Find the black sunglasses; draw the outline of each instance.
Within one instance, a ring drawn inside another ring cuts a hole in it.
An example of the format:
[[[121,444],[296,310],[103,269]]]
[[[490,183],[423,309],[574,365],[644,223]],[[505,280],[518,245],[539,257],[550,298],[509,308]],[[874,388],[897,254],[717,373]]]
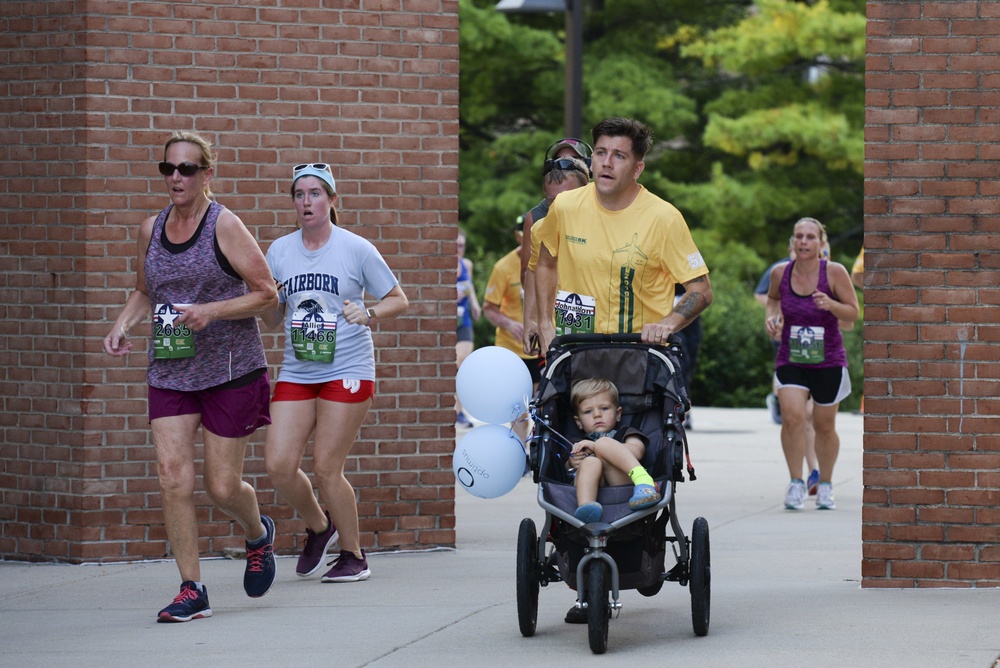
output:
[[[581,167],[579,160],[563,158],[552,160],[546,160],[543,164],[543,177],[554,170],[574,170],[585,174],[589,179],[590,175],[588,171]]]
[[[297,172],[310,167],[319,170],[323,171],[331,169],[329,165],[325,163],[314,163],[312,164],[300,164],[293,167],[293,172]]]
[[[189,162],[184,162],[178,165],[165,161],[158,164],[159,172],[164,176],[172,176],[175,170],[185,177],[189,177],[194,175],[201,170],[207,169],[208,167]]]

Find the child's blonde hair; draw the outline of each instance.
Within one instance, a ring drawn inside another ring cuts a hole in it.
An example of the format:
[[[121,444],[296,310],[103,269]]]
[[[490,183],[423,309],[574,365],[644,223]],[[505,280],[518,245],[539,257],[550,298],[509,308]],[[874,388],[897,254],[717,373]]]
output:
[[[615,408],[619,407],[619,395],[617,387],[609,380],[602,378],[592,378],[578,381],[574,383],[571,389],[571,403],[575,412],[579,411],[579,405],[584,401],[597,395],[606,393],[610,395]]]

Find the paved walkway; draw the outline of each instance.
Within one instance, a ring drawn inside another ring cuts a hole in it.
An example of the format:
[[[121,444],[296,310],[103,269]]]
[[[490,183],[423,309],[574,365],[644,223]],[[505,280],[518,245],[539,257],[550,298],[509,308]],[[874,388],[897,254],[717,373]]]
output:
[[[703,639],[692,634],[689,590],[668,582],[657,596],[646,599],[634,591],[623,592],[621,617],[611,621],[607,655],[591,655],[584,626],[568,626],[561,621],[575,594],[558,582],[540,590],[538,634],[523,639],[518,631],[515,601],[515,543],[521,517],[543,518],[529,479],[501,499],[483,500],[457,491],[458,550],[371,555],[372,580],[353,584],[327,584],[295,577],[293,558],[279,558],[277,585],[264,599],[250,600],[241,592],[242,564],[222,559],[205,561],[203,568],[215,617],[184,624],[155,624],[154,614],[177,591],[177,572],[172,562],[76,566],[0,563],[0,665],[26,667],[248,666],[257,663],[386,667],[608,665],[609,660],[637,665],[774,667],[788,665],[871,667],[932,666],[991,668],[1000,654],[1000,590],[860,590],[861,530],[861,417],[843,413],[838,419],[843,445],[834,481],[838,510],[787,512],[782,505],[786,475],[775,426],[764,411],[697,408],[690,442],[699,480],[678,487],[678,512],[687,533],[695,516],[706,516],[711,526],[713,580],[711,629]]]

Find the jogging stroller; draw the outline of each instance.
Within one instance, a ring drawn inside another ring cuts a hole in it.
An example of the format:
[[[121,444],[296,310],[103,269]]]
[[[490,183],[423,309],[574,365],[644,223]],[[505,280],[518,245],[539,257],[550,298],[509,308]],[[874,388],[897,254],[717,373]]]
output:
[[[684,535],[676,513],[675,486],[684,480],[685,462],[689,479],[695,480],[682,423],[690,405],[682,379],[679,341],[673,338],[666,347],[642,343],[638,334],[600,335],[574,334],[555,338],[546,356],[547,363],[529,410],[535,425],[529,440],[529,458],[534,482],[538,485],[537,502],[546,512],[540,536],[531,517],[521,520],[517,545],[517,605],[520,633],[527,638],[536,633],[539,587],[561,580],[577,592],[576,606],[586,611],[590,649],[598,654],[606,652],[609,620],[620,612],[619,591],[633,588],[646,597],[658,594],[665,580],[689,587],[694,633],[700,637],[708,634],[711,584],[709,526],[704,517],[695,518],[690,538]],[[604,509],[602,521],[586,524],[575,518],[576,492],[564,466],[572,444],[584,438],[574,421],[569,392],[574,381],[595,377],[607,378],[617,385],[622,413],[621,424],[639,429],[649,440],[642,463],[654,479],[663,498],[654,506],[633,513],[628,507],[632,486],[600,487],[598,498]],[[666,545],[670,544],[675,563],[665,570]]]

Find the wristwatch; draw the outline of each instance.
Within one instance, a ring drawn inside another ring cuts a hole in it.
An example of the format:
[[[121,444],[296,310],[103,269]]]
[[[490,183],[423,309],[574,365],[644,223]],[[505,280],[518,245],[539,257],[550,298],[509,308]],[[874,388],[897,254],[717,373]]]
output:
[[[376,314],[373,308],[368,308],[366,311],[367,315],[369,319],[369,323],[375,320],[376,318]]]

